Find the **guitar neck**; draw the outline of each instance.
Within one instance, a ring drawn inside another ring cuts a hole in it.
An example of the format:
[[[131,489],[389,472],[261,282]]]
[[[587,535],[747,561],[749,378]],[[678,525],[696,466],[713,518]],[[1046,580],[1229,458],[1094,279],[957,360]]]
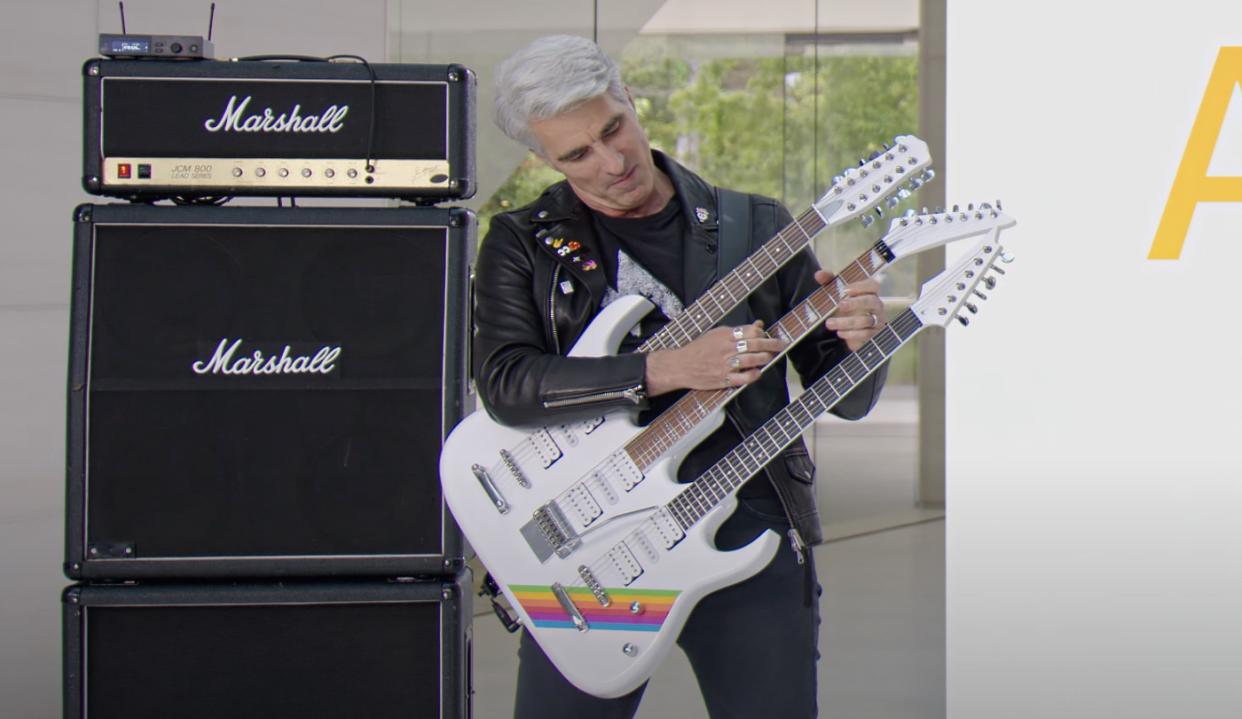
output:
[[[911,308],[898,316],[860,349],[848,355],[824,376],[807,388],[805,392],[770,419],[676,496],[665,508],[679,523],[685,531],[733,493],[801,435],[819,415],[830,409],[876,370],[902,346],[923,329],[924,325]]]
[[[818,326],[823,319],[834,313],[843,299],[846,285],[872,277],[894,259],[893,253],[881,239],[840,272],[834,282],[818,288],[771,327],[768,334],[786,341],[786,350]],[[690,391],[659,416],[624,447],[634,464],[644,471],[682,438],[691,429],[732,398],[741,388]],[[767,365],[770,366],[776,362],[784,352]]]
[[[636,352],[650,352],[666,349],[676,349],[688,343],[716,325],[751,293],[772,276],[795,255],[810,244],[813,238],[826,227],[826,222],[813,206],[803,213],[728,274],[638,348]]]

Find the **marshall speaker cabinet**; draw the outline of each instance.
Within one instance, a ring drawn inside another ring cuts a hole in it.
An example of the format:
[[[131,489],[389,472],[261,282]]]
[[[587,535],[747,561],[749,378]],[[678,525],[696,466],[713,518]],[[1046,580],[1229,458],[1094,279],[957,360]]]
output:
[[[136,199],[246,195],[289,196],[313,195],[390,197],[429,201],[472,196],[475,190],[474,139],[474,74],[458,65],[370,64],[339,62],[116,61],[95,59],[84,66],[84,187],[89,193]]]
[[[231,584],[72,586],[64,592],[64,718],[69,719],[272,719],[278,717],[313,717],[317,719],[429,719],[470,717],[470,575],[467,569],[453,580],[401,583]]]
[[[474,217],[468,210],[431,208],[262,208],[84,205],[76,210],[69,391],[66,573],[74,579],[137,579],[146,577],[411,576],[453,573],[462,565],[462,541],[438,490],[438,458],[442,440],[462,416],[467,400],[469,268],[474,246]]]

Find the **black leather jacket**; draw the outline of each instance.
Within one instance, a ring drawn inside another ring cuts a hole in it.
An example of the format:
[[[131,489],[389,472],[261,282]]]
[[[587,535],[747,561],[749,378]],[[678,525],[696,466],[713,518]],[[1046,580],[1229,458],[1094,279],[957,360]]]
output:
[[[616,407],[646,407],[644,388],[645,356],[637,354],[595,358],[564,357],[599,310],[607,282],[602,267],[588,269],[599,247],[589,212],[565,181],[549,188],[532,204],[494,217],[476,260],[474,372],[483,403],[494,418],[507,425],[541,425],[555,419],[596,416]],[[717,278],[717,203],[715,189],[689,170],[656,151],[656,164],[670,177],[687,216],[684,255],[685,289],[688,303],[708,289]],[[726,424],[700,445],[721,445],[716,452],[693,452],[682,462],[681,479],[692,479],[788,403],[784,362],[770,369],[728,405]],[[801,438],[767,467],[766,473],[801,540],[812,545],[823,541],[813,485],[814,469]],[[770,326],[818,286],[812,275],[819,265],[808,248],[751,295],[742,311]],[[805,383],[816,380],[848,352],[845,343],[821,326],[788,353]],[[777,201],[751,194],[751,252],[757,249],[793,219]],[[838,404],[833,413],[852,420],[864,416],[875,403],[886,374],[883,368]],[[561,253],[543,240],[550,236],[579,243],[572,253]]]

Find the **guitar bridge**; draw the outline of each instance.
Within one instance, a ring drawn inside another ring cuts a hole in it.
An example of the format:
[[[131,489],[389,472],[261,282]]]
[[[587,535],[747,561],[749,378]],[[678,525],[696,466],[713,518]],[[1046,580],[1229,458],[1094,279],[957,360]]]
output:
[[[579,576],[582,578],[585,585],[592,593],[598,602],[603,607],[609,607],[612,603],[610,598],[606,590],[592,571],[585,565],[579,565],[578,570]]]
[[[522,527],[520,532],[540,562],[546,562],[553,553],[562,558],[569,556],[581,543],[581,539],[559,507],[553,502],[544,505],[533,513],[533,518]]]

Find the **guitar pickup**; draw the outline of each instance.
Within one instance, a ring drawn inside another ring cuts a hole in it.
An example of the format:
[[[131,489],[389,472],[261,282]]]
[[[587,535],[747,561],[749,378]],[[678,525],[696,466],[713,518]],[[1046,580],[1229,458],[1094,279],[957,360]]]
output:
[[[566,498],[569,504],[577,514],[582,526],[588,526],[603,514],[602,509],[589,490],[582,482],[571,487],[566,494]]]
[[[608,552],[606,556],[613,566],[613,568],[621,578],[623,584],[628,586],[645,571],[625,542],[621,542]]]
[[[530,435],[527,441],[538,455],[544,469],[549,468],[563,456],[563,452],[557,444],[548,429],[540,429]]]

